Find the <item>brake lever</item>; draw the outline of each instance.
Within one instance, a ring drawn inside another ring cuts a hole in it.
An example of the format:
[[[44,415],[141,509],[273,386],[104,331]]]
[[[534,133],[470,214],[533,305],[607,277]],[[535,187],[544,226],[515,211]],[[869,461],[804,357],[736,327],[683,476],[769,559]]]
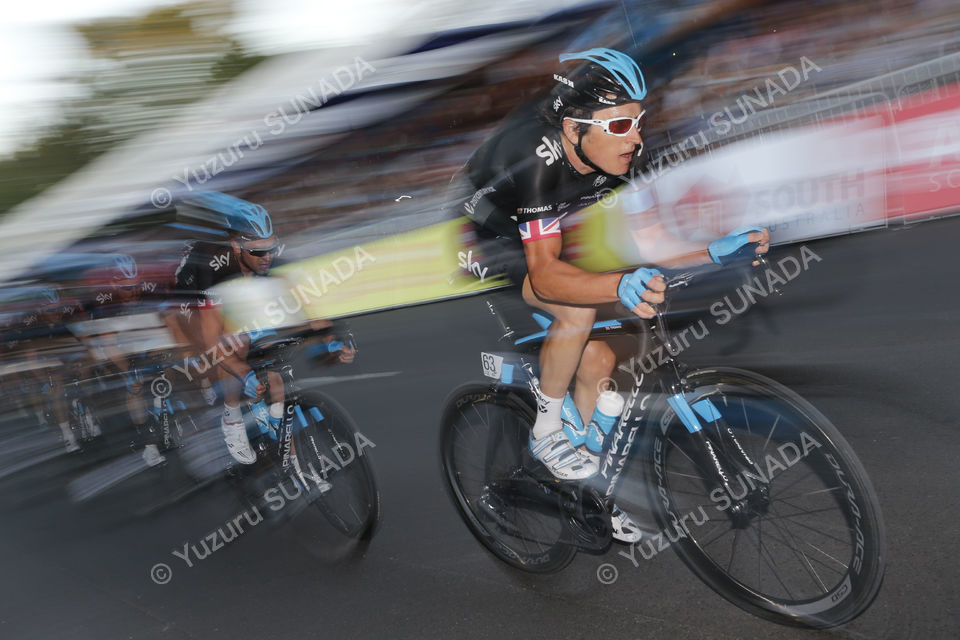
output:
[[[755,261],[759,263],[753,267],[758,270],[768,267],[769,263],[767,259],[765,254],[755,254]],[[771,290],[775,295],[779,296],[783,295],[781,290],[775,286],[771,286]]]

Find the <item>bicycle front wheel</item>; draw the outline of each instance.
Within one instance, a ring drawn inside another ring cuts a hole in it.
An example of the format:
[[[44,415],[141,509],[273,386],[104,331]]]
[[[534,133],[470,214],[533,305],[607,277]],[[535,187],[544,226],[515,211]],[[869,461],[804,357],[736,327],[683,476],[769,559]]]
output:
[[[850,447],[830,421],[794,392],[768,378],[736,369],[720,368],[695,371],[686,376],[692,390],[684,395],[691,404],[708,398],[722,419],[701,422],[710,444],[739,463],[725,490],[682,423],[667,404],[655,416],[648,445],[651,500],[660,525],[685,563],[720,595],[753,614],[779,622],[824,628],[843,624],[863,612],[877,595],[884,573],[885,536],[878,501],[865,470]]]
[[[314,492],[310,499],[311,506],[319,510],[337,531],[347,537],[360,540],[369,540],[373,535],[380,518],[380,497],[373,473],[369,450],[376,445],[359,431],[347,411],[337,402],[318,391],[303,394],[300,409],[308,426],[294,433],[293,444],[302,469],[330,484],[323,490]]]
[[[532,409],[512,392],[493,392],[485,385],[469,384],[456,390],[447,401],[441,428],[441,453],[445,483],[461,516],[474,536],[500,560],[516,568],[532,573],[548,573],[558,571],[568,565],[576,553],[576,548],[564,539],[565,529],[558,495],[545,494],[525,469],[527,442],[535,418]]]

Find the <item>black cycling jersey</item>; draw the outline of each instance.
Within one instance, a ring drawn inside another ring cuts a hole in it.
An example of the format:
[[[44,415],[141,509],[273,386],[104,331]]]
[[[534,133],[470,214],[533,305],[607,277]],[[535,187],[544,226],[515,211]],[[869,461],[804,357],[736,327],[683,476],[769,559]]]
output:
[[[19,352],[40,347],[52,349],[58,347],[75,347],[76,341],[64,322],[50,323],[39,318],[37,314],[33,313],[23,318],[19,325],[10,328],[4,332],[2,339],[5,349],[11,352]]]
[[[217,302],[208,291],[214,286],[229,279],[242,275],[241,267],[229,243],[189,242],[185,248],[184,253],[175,275],[176,296],[179,303],[202,309],[216,306]]]
[[[562,147],[560,130],[537,120],[535,114],[527,110],[518,114],[496,132],[472,155],[463,171],[473,193],[466,196],[462,192],[459,212],[468,216],[474,223],[482,254],[478,259],[486,261],[493,273],[505,273],[518,285],[527,271],[522,248],[523,243],[550,237],[562,237],[563,217],[605,197],[619,184],[617,179],[600,173],[581,174],[570,164]]]

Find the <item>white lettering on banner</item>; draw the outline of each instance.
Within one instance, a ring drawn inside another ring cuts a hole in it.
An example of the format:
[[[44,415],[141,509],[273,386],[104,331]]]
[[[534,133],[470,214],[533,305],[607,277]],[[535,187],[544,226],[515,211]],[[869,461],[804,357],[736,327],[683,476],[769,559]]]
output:
[[[821,204],[834,204],[840,202],[848,202],[853,198],[861,199],[866,197],[866,177],[861,169],[842,174],[816,177],[792,183],[784,183],[775,187],[754,190],[749,193],[746,210],[749,215],[766,214],[773,210],[781,211],[799,207],[809,208]]]
[[[776,243],[793,242],[844,232],[885,221],[885,142],[883,132],[862,121],[782,132],[776,138],[744,141],[713,152],[660,177],[656,184],[660,218],[669,232],[691,241],[710,241],[742,225],[763,225],[775,233]]]
[[[935,173],[927,177],[931,185],[930,192],[933,193],[940,191],[944,186],[950,189],[960,189],[960,169],[955,169],[951,171]]]

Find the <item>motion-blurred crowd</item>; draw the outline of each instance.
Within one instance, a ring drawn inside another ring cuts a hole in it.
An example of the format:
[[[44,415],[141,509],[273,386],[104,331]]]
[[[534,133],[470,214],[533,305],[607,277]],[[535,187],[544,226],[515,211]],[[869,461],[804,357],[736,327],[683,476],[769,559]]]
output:
[[[815,2],[742,3],[725,15],[715,16],[707,30],[689,31],[690,14],[707,10],[707,2],[674,5],[669,16],[660,16],[660,32],[638,41],[645,4],[627,3],[632,17],[628,27],[619,3],[599,17],[548,37],[463,76],[416,108],[334,140],[317,140],[316,150],[289,161],[289,169],[236,192],[241,197],[268,207],[280,233],[292,245],[348,227],[375,224],[401,214],[432,222],[431,212],[439,210],[448,181],[505,114],[543,94],[559,51],[581,44],[629,49],[639,54],[651,81],[652,101],[644,134],[649,154],[704,126],[710,115],[729,107],[789,65],[798,68],[805,57],[822,70],[777,97],[777,108],[809,99],[813,96],[958,52],[955,35],[960,29],[960,5],[952,0],[872,1],[819,0]],[[163,310],[171,305],[173,280],[184,243],[200,233],[188,225],[178,224],[175,210],[160,226],[142,225],[108,230],[68,252],[27,267],[21,277],[0,287],[0,386],[5,405],[56,430],[68,452],[77,449],[79,437],[96,437],[99,426],[78,424],[69,414],[85,415],[76,399],[97,397],[88,386],[96,383],[100,392],[145,384],[120,363],[155,353],[168,353],[178,347],[163,321]],[[70,388],[87,385],[84,393],[71,397]],[[114,403],[120,412],[133,410],[120,401]]]

